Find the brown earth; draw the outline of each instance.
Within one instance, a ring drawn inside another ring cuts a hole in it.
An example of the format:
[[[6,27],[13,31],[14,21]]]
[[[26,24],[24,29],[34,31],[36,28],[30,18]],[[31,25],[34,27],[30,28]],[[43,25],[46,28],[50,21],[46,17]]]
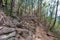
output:
[[[50,32],[45,32],[43,28],[41,27],[43,26],[39,21],[37,17],[33,16],[24,16],[19,19],[17,18],[12,18],[8,16],[7,17],[1,9],[0,12],[0,40],[53,40],[53,37],[51,35],[53,34]]]

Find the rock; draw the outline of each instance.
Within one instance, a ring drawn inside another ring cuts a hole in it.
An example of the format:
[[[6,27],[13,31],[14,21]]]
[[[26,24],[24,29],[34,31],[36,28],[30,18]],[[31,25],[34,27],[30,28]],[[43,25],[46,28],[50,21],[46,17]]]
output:
[[[0,30],[0,34],[1,34],[12,32],[16,30],[14,28],[10,28],[4,27],[4,28]]]
[[[15,37],[16,36],[16,32],[13,32],[9,34],[8,37],[10,38],[11,37]]]
[[[11,32],[13,33],[10,33],[6,35],[7,34],[0,35],[0,40],[8,40],[6,39],[12,40],[15,38],[12,38],[16,36],[16,32]]]
[[[6,35],[1,35],[0,38],[2,40],[3,39],[7,39],[9,37]]]
[[[9,37],[6,35],[2,35],[4,36],[0,36],[0,40],[12,40],[16,38],[14,37]]]

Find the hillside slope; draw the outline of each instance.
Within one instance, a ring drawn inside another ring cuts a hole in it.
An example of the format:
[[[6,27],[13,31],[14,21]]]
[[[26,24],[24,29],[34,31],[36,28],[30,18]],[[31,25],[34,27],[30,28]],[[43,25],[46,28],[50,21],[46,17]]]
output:
[[[12,18],[8,16],[7,17],[1,9],[0,12],[0,40],[53,40],[53,37],[48,35],[47,34],[42,27],[43,26],[39,21],[37,18],[38,17],[32,16],[24,16],[19,19],[15,18]],[[49,33],[51,34],[50,31]]]

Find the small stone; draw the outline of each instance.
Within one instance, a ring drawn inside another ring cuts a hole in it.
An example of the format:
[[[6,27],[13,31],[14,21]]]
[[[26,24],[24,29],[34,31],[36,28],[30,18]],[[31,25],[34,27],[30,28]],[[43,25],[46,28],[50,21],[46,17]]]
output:
[[[3,40],[3,39],[7,39],[15,37],[16,33],[17,32],[11,32],[13,33],[9,33],[8,35],[4,34],[6,35],[0,35],[0,39]]]

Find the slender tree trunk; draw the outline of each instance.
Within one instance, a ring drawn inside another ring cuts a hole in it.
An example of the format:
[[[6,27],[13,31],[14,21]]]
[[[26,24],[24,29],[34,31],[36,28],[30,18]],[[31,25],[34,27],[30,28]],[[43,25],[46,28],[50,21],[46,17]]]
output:
[[[54,28],[56,21],[57,17],[57,13],[58,9],[59,0],[57,2],[56,12],[54,21],[52,27],[50,29],[51,31],[53,27]]]
[[[14,0],[11,0],[11,4],[10,15],[11,17],[13,14],[13,10],[14,4]]]
[[[0,0],[0,7],[2,7],[2,0]]]
[[[41,10],[42,4],[41,6],[42,2],[43,1],[38,0],[38,16],[41,21]]]

